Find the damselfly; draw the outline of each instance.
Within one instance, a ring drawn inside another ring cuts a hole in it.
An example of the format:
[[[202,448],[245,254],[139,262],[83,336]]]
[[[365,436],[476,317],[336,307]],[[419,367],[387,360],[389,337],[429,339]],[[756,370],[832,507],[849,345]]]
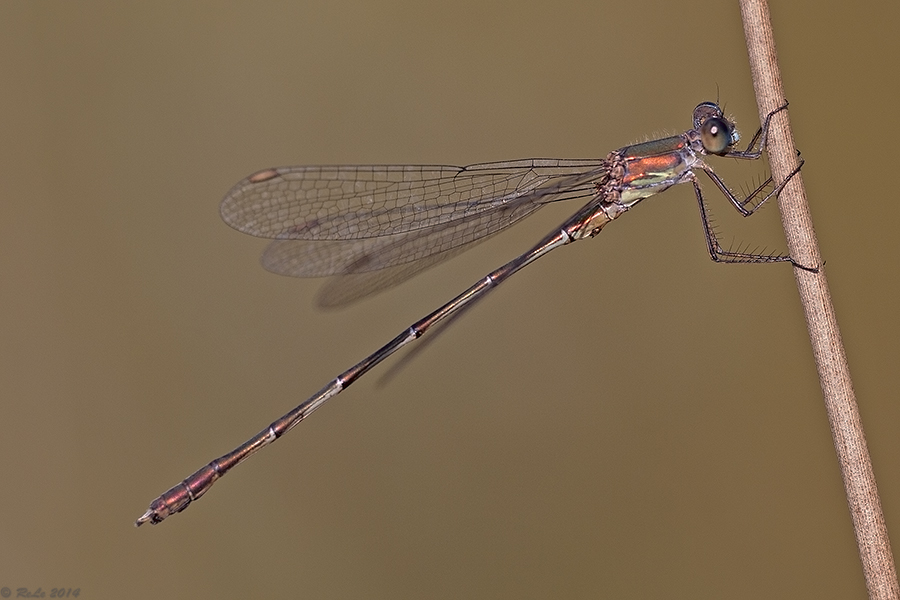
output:
[[[757,254],[724,250],[715,237],[695,172],[704,171],[740,214],[748,217],[765,201],[778,194],[789,178],[799,170],[802,161],[784,182],[773,188],[771,178],[740,200],[701,158],[710,155],[755,160],[765,149],[770,121],[786,104],[769,114],[745,151],[735,149],[740,135],[716,103],[706,102],[694,108],[693,127],[680,135],[630,145],[610,153],[605,159],[581,160],[536,159],[478,164],[462,168],[446,166],[344,166],[292,167],[265,169],[239,182],[225,197],[220,208],[224,221],[241,232],[274,240],[263,255],[263,265],[273,272],[304,277],[339,275],[321,297],[324,304],[339,304],[387,288],[494,235],[553,201],[588,198],[585,205],[528,251],[485,276],[466,291],[417,322],[242,445],[205,466],[154,500],[135,524],[156,523],[181,510],[208,491],[216,480],[254,453],[279,438],[324,403],[376,365],[441,322],[448,323],[520,269],[554,249],[598,233],[605,226],[643,200],[680,183],[691,182],[697,199],[710,257],[716,262],[787,262],[804,269],[787,256]]]

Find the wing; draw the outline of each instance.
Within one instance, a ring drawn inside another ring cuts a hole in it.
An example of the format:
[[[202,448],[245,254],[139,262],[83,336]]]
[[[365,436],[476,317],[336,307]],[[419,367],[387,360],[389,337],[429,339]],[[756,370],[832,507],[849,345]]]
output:
[[[529,159],[516,161],[478,164],[465,167],[439,166],[336,166],[286,167],[263,170],[239,182],[226,196],[221,205],[221,215],[228,225],[248,234],[275,239],[262,256],[263,266],[274,273],[302,277],[338,276],[321,289],[317,302],[322,306],[340,306],[395,285],[491,237],[550,202],[593,196],[597,183],[606,174],[607,162],[600,160]]]
[[[463,167],[441,166],[334,166],[286,167],[264,170],[238,182],[221,202],[221,214],[226,223],[238,230],[255,236],[282,239],[325,240],[353,240],[391,235],[438,227],[450,222],[469,219],[481,213],[496,211],[511,204],[530,203],[538,204],[592,194],[596,181],[606,172],[605,160],[526,159],[517,161],[479,164]]]
[[[426,269],[455,256],[501,231],[540,208],[543,204],[519,203],[435,227],[375,238],[321,241],[307,240],[276,240],[268,246],[261,259],[264,268],[279,274],[303,277],[340,276],[330,281],[319,293],[318,302],[320,306],[331,307],[343,305],[398,284]]]

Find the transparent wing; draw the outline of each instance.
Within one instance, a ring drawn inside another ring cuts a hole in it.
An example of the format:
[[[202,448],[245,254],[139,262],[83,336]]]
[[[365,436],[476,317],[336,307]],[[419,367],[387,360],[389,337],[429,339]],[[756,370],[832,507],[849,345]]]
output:
[[[532,203],[538,204],[588,195],[594,191],[594,183],[605,171],[605,160],[526,159],[517,161],[479,164],[466,167],[438,166],[326,166],[274,168],[259,172],[239,182],[222,201],[221,214],[226,223],[242,232],[261,237],[298,240],[352,240],[400,234],[420,229],[430,229],[458,220],[467,220],[481,213],[496,211],[511,204]]]
[[[342,276],[333,279],[322,289],[318,297],[318,305],[329,307],[340,306],[396,285],[425,270],[466,250],[524,218],[544,205],[534,203],[516,203],[496,210],[428,229],[420,229],[400,234],[355,240],[312,241],[308,240],[276,240],[269,245],[262,257],[263,266],[272,272],[299,277],[318,277],[338,274]]]
[[[324,307],[340,306],[398,284],[428,268],[450,258],[514,224],[549,202],[586,197],[596,193],[596,185],[607,172],[605,160],[526,159],[517,161],[478,164],[465,167],[439,166],[333,166],[287,167],[263,170],[238,183],[226,196],[221,205],[221,215],[228,225],[248,234],[275,239],[262,256],[263,266],[274,273],[302,277],[338,276],[321,289],[317,302]]]

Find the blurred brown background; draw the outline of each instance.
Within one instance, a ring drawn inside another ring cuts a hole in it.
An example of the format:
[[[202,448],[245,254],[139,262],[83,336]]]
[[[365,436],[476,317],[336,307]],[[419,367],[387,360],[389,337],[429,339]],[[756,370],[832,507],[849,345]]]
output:
[[[537,156],[598,157],[624,144],[685,129],[697,102],[719,98],[749,139],[758,123],[737,2],[257,2],[239,9],[214,2],[80,3],[25,1],[0,5],[0,395],[0,587],[81,588],[81,598],[865,598],[865,586],[790,267],[714,264],[708,259],[689,185],[652,199],[593,239],[554,253],[517,275],[384,388],[370,375],[215,487],[201,502],[157,527],[132,527],[151,499],[200,466],[246,439],[418,318],[527,247],[578,207],[552,206],[501,237],[388,293],[336,313],[312,306],[320,282],[271,276],[256,261],[266,243],[231,231],[218,217],[218,202],[233,183],[261,167],[309,163],[466,163]],[[891,162],[898,138],[898,2],[828,3],[774,2],[773,20],[796,139],[807,161],[804,172],[890,529],[900,536],[897,269],[900,218]],[[784,248],[775,205],[744,222],[706,185],[725,243]],[[738,188],[765,174],[763,164],[712,163]]]

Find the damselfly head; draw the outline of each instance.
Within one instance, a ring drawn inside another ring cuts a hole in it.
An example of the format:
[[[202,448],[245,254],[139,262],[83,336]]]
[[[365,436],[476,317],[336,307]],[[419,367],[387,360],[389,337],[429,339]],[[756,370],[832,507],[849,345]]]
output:
[[[693,115],[694,128],[700,135],[701,142],[705,151],[711,154],[725,154],[740,138],[739,134],[733,123],[724,117],[722,110],[717,104],[710,102],[705,102],[698,105],[695,109]]]

